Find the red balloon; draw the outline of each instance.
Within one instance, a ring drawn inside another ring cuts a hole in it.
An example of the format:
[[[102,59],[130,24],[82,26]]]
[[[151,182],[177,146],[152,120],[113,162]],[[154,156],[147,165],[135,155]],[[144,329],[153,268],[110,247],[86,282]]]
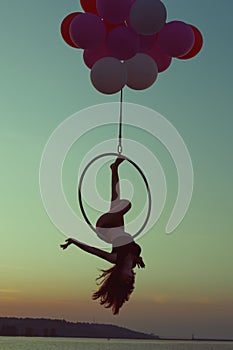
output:
[[[195,38],[194,44],[190,51],[185,55],[183,56],[177,57],[177,58],[184,60],[192,58],[197,55],[200,51],[203,45],[203,38],[201,32],[200,33],[199,29],[192,25],[188,25],[192,28]]]
[[[120,26],[126,26],[124,22],[123,22],[119,24],[113,24],[108,22],[104,20],[103,21],[104,23],[106,28],[106,32],[109,33],[112,29],[117,27]]]
[[[86,12],[90,12],[96,14],[98,14],[96,7],[96,0],[80,0],[81,5],[84,11]]]
[[[81,12],[75,12],[70,14],[64,18],[61,24],[60,30],[63,40],[70,46],[74,48],[80,48],[78,45],[73,42],[70,36],[69,29],[70,29],[70,25],[72,21],[77,15],[81,14]]]

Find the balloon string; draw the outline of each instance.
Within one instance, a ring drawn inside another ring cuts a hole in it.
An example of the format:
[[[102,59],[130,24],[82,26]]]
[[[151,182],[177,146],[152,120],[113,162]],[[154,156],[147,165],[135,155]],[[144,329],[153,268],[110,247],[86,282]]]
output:
[[[118,144],[118,154],[120,155],[122,152],[122,114],[123,98],[123,89],[121,89],[120,94],[120,114],[119,127]]]

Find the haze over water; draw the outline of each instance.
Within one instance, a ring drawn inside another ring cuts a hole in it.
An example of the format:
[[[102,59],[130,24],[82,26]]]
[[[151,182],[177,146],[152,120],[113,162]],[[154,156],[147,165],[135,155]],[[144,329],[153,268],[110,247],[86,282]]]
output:
[[[72,350],[135,350],[206,350],[232,350],[233,342],[229,343],[201,342],[186,342],[178,341],[174,342],[170,341],[153,341],[131,340],[113,340],[89,339],[53,338],[16,338],[0,337],[0,350]]]

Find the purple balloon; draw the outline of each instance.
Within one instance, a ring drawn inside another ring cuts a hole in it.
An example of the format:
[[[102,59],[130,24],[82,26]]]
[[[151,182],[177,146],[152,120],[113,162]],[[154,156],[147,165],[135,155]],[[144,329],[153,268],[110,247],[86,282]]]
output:
[[[129,28],[122,26],[118,26],[120,27],[113,28],[110,32],[107,38],[107,47],[109,51],[110,55],[121,60],[126,60],[132,58],[138,52],[139,46],[139,38],[137,34],[132,30]]]
[[[139,34],[139,38],[140,46],[139,50],[140,52],[144,52],[145,50],[149,50],[155,43],[156,39],[156,35],[143,35]]]
[[[193,31],[191,27],[185,23],[180,21],[173,21],[168,23],[167,23],[159,33],[158,36],[158,44],[163,52],[173,57],[177,57],[182,56],[188,53],[192,47],[194,43],[195,37]]]
[[[74,18],[70,26],[70,36],[73,42],[81,48],[86,49],[93,49],[101,45],[104,41],[106,37],[106,30],[105,26],[103,22],[97,15],[90,13],[82,13]]]
[[[88,68],[92,68],[93,65],[101,58],[109,56],[109,54],[105,42],[104,44],[96,48],[91,50],[85,49],[83,53],[83,58],[85,63]]]
[[[97,0],[96,3],[97,10],[100,16],[107,21],[113,24],[118,24],[123,22],[129,15],[130,9],[132,4],[132,0]]]
[[[144,52],[146,53],[151,57],[153,58],[156,63],[158,68],[158,72],[160,73],[166,70],[170,65],[172,61],[172,57],[166,54],[162,51],[161,50],[157,43],[155,43],[151,49]]]

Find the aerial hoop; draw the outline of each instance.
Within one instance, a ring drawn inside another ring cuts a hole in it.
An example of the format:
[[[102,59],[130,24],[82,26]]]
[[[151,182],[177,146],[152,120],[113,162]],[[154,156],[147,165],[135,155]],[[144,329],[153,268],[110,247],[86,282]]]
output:
[[[80,209],[84,218],[86,222],[93,231],[98,234],[98,232],[95,227],[90,221],[86,213],[83,205],[82,196],[82,188],[83,180],[84,178],[86,173],[92,164],[97,161],[97,160],[108,156],[119,157],[119,153],[111,152],[107,153],[105,153],[97,156],[92,159],[85,167],[82,173],[79,181],[78,190],[78,198]],[[148,223],[151,211],[152,201],[151,196],[151,192],[146,177],[141,169],[134,161],[127,157],[121,154],[120,156],[130,163],[137,170],[144,182],[147,191],[148,207],[147,214],[144,222],[137,232],[131,237],[135,238],[143,231],[147,224]]]

